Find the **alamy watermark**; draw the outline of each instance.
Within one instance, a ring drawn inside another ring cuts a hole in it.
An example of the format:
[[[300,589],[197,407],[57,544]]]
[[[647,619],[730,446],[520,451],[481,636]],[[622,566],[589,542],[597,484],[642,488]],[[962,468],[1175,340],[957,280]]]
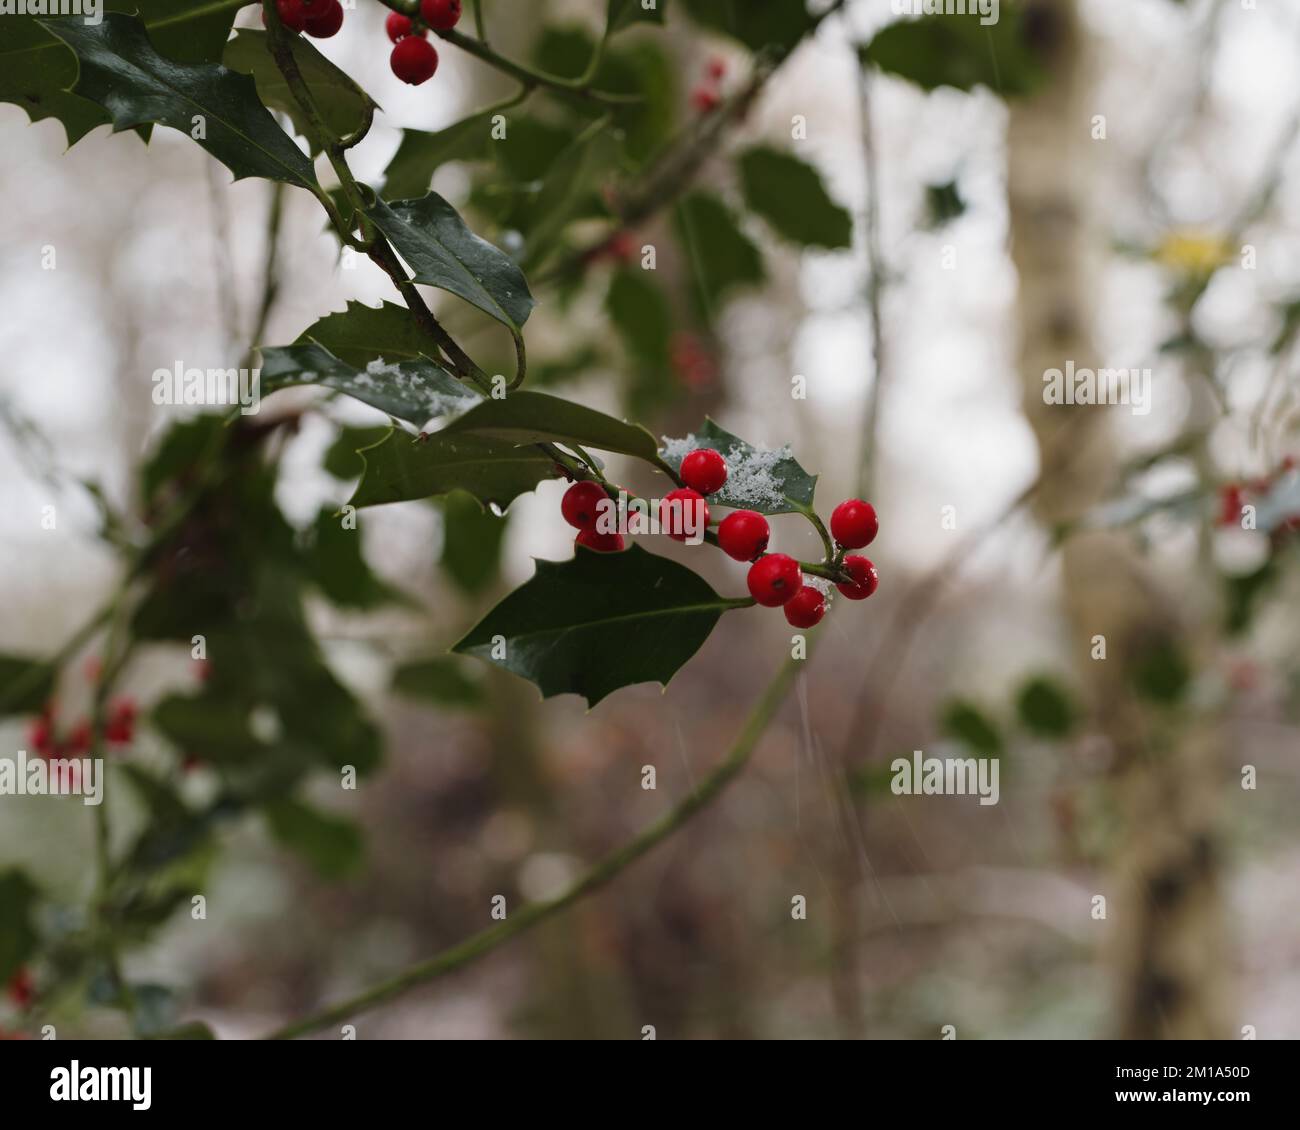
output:
[[[15,758],[0,758],[0,796],[81,796],[85,806],[98,806],[103,801],[104,763],[102,758],[47,758],[38,756],[30,759],[25,750],[19,750]]]
[[[891,9],[894,15],[904,16],[959,15],[979,15],[981,25],[988,26],[998,23],[1000,11],[1000,0],[891,0]]]
[[[238,406],[242,415],[254,414],[259,410],[261,370],[241,368],[213,369],[186,368],[183,362],[178,360],[172,369],[154,370],[152,400],[157,405]]]
[[[1000,794],[1000,762],[998,758],[947,758],[925,757],[922,751],[915,750],[911,759],[897,758],[889,765],[892,773],[891,790],[895,795],[979,795],[979,805],[986,806],[997,805]]]
[[[52,16],[83,16],[86,24],[99,25],[103,18],[103,0],[0,0],[0,16],[9,15]]]
[[[1067,360],[1064,369],[1046,369],[1043,374],[1045,405],[1128,405],[1134,415],[1144,416],[1151,411],[1151,395],[1152,373],[1151,369],[1105,368],[1098,369],[1076,368],[1074,360]]]

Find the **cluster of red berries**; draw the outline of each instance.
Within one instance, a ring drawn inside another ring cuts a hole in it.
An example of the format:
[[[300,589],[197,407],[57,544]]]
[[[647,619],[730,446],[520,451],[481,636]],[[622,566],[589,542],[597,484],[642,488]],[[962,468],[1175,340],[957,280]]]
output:
[[[709,113],[716,109],[721,102],[720,84],[726,73],[726,63],[720,57],[714,56],[705,65],[703,80],[691,91],[690,98],[692,107],[701,114]]]
[[[1219,496],[1220,508],[1216,523],[1222,527],[1237,525],[1241,521],[1243,509],[1247,502],[1248,495],[1264,496],[1271,491],[1279,479],[1296,469],[1298,460],[1293,456],[1287,456],[1280,463],[1274,474],[1253,480],[1246,484],[1232,483],[1221,487]],[[1282,529],[1293,532],[1300,531],[1300,514],[1289,517],[1283,524]]]
[[[771,536],[768,520],[755,510],[734,510],[717,525],[716,537],[719,547],[732,559],[751,563],[746,582],[751,595],[760,606],[784,608],[787,621],[797,628],[811,628],[821,621],[826,609],[825,595],[817,588],[804,584],[800,562],[786,554],[765,552]],[[719,451],[700,447],[683,457],[678,474],[685,485],[668,493],[660,502],[660,528],[672,539],[685,542],[691,530],[704,531],[711,523],[706,496],[720,490],[728,478],[728,466]],[[626,544],[621,534],[599,532],[596,527],[602,508],[610,505],[608,491],[596,481],[573,482],[561,501],[563,519],[579,531],[574,543],[600,552],[620,552]],[[878,535],[878,520],[873,505],[857,499],[842,501],[831,514],[831,534],[842,549],[864,548]],[[879,576],[873,562],[859,555],[846,555],[840,564],[853,580],[835,585],[843,595],[852,600],[866,599],[876,591]]]
[[[412,85],[420,85],[432,77],[438,66],[438,53],[426,37],[428,28],[444,32],[455,27],[462,15],[462,0],[421,0],[419,16],[415,19],[394,11],[387,17],[386,26],[387,34],[394,45],[390,59],[391,70],[400,80]]]
[[[29,742],[34,751],[48,760],[85,754],[91,747],[91,725],[89,719],[82,719],[60,738],[55,728],[53,703],[47,703],[30,725],[28,734]],[[133,699],[123,698],[110,703],[103,730],[104,741],[113,746],[127,746],[134,740],[137,708]]]
[[[343,24],[344,12],[340,0],[276,0],[276,7],[281,22],[285,28],[294,33],[304,33],[316,38],[329,38],[337,34]],[[265,15],[263,11],[263,22],[265,25]]]

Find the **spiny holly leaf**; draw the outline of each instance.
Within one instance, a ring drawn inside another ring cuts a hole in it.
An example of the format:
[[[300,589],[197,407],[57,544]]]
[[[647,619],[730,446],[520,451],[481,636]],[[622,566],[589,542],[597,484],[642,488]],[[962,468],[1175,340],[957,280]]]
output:
[[[290,49],[301,74],[311,91],[324,122],[334,136],[341,138],[357,131],[378,107],[364,90],[348,75],[323,56],[305,36],[289,36]],[[310,140],[311,132],[297,100],[293,95],[271,52],[268,33],[260,29],[241,28],[226,46],[222,61],[231,70],[250,75],[254,78],[259,96],[267,106],[288,115],[300,135],[308,139],[314,153],[321,150]]]
[[[338,479],[345,480],[356,478],[362,473],[364,463],[358,453],[386,439],[393,430],[390,423],[363,427],[348,426],[341,429],[338,436],[327,450],[322,460],[323,469]]]
[[[939,13],[889,25],[875,35],[870,42],[859,47],[859,58],[929,90],[945,85],[968,91],[982,83],[1003,97],[1031,93],[1041,74],[1024,33],[1023,14],[1005,11],[996,23],[988,26],[976,17],[953,18]]]
[[[346,363],[318,343],[262,348],[262,393],[267,395],[286,387],[313,384],[331,388],[398,418],[420,426],[431,420],[465,412],[481,401],[482,396],[458,380],[440,366],[425,358],[393,361],[380,356],[372,359],[362,369]]]
[[[37,660],[6,654],[0,654],[0,716],[37,713],[51,696],[54,684],[54,670],[47,664]]]
[[[793,155],[769,147],[759,146],[747,150],[739,159],[742,187],[749,208],[761,216],[783,237],[801,245],[834,248],[848,247],[851,241],[852,221],[850,214],[830,199],[817,169]]]
[[[471,708],[479,707],[486,702],[486,696],[481,682],[466,673],[463,662],[446,655],[408,662],[398,667],[393,673],[392,690],[406,697],[427,701],[442,707],[453,706]]]
[[[608,0],[607,6],[606,35],[611,34],[638,23],[650,23],[662,25],[668,0]]]
[[[358,508],[429,497],[463,488],[485,505],[493,504],[503,511],[520,494],[533,490],[540,481],[560,475],[554,462],[535,447],[523,447],[483,436],[448,434],[448,428],[418,441],[395,429],[382,442],[359,451],[365,465],[363,475],[349,504]]]
[[[552,441],[629,455],[653,462],[658,458],[654,438],[645,429],[568,400],[538,392],[522,391],[513,393],[500,400],[488,399],[447,426],[437,435],[450,438],[473,436],[516,445]]]
[[[633,545],[627,551],[605,554],[579,547],[572,561],[556,562],[537,559],[535,576],[504,599],[452,649],[457,653],[473,655],[535,682],[545,698],[564,693],[581,694],[591,707],[616,689],[640,682],[657,681],[666,685],[678,669],[700,648],[722,613],[738,604],[720,596],[689,568]]]
[[[519,267],[503,252],[470,231],[454,208],[438,194],[430,192],[421,199],[396,201],[390,204],[379,200],[365,212],[413,269],[416,281],[452,292],[509,328],[517,338],[535,303]]]
[[[472,115],[439,131],[406,130],[396,153],[386,168],[383,195],[386,199],[415,197],[428,191],[433,175],[440,166],[449,161],[481,159],[488,156],[494,118],[497,111],[489,110]]]
[[[468,594],[476,594],[491,586],[499,575],[502,544],[507,525],[506,519],[483,508],[474,498],[462,491],[455,491],[442,500],[443,528],[442,550],[439,562],[445,574],[460,590]]]
[[[69,91],[78,76],[76,58],[66,45],[41,26],[35,12],[28,14],[11,14],[3,16],[3,41],[0,45],[0,99],[24,107],[33,123],[51,117],[62,123],[70,147],[91,129],[110,120],[102,107]],[[137,14],[160,52],[171,60],[190,63],[219,62],[236,12],[248,0],[106,0],[104,10]]]
[[[254,175],[310,188],[317,180],[311,163],[260,102],[253,79],[214,64],[176,63],[158,54],[138,18],[110,13],[96,26],[73,19],[40,21],[76,53],[81,69],[73,92],[103,106],[111,114],[114,132],[156,121],[185,133],[230,168],[237,180]]]
[[[761,254],[752,241],[741,231],[733,214],[721,199],[708,192],[696,191],[686,196],[677,207],[675,216],[678,235],[687,254],[694,283],[696,302],[708,318],[734,288],[761,283],[765,277]]]
[[[380,356],[392,360],[410,360],[427,357],[436,359],[436,348],[406,307],[384,301],[377,309],[356,301],[349,301],[345,311],[332,313],[317,321],[299,336],[297,344],[314,342],[323,346],[340,359],[356,368],[363,368],[371,361]]]
[[[703,428],[685,439],[668,441],[663,451],[664,461],[678,471],[685,454],[699,447],[711,448],[721,453],[728,466],[728,478],[722,489],[710,497],[710,504],[753,510],[765,514],[808,512],[812,509],[817,477],[808,473],[792,456],[788,447],[775,450],[760,449],[733,435],[706,418]]]

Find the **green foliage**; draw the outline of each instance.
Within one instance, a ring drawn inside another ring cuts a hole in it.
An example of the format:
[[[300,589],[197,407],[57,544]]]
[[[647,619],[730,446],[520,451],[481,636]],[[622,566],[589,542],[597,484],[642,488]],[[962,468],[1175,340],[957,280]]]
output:
[[[268,826],[276,839],[308,860],[324,878],[339,879],[355,873],[360,867],[364,855],[361,833],[352,822],[331,814],[325,813],[291,798],[280,798],[264,807]]]
[[[0,716],[37,713],[51,696],[54,684],[54,671],[49,665],[38,660],[0,653]]]
[[[107,109],[115,131],[151,123],[163,124],[187,134],[230,169],[237,180],[254,175],[310,188],[317,183],[312,164],[278,125],[258,97],[254,79],[214,64],[186,64],[163,57],[155,50],[141,21],[129,15],[107,14],[98,26],[73,18],[41,22],[75,52],[80,66],[74,93]],[[201,120],[204,136],[195,136],[197,122]]]
[[[535,682],[545,699],[565,692],[583,695],[591,706],[621,687],[650,680],[666,685],[676,671],[700,648],[723,612],[735,604],[719,596],[701,577],[680,564],[651,554],[635,544],[623,552],[602,554],[579,547],[571,562],[537,561],[534,577],[502,601],[452,649],[456,652],[475,656]]]
[[[360,529],[346,527],[340,517],[329,508],[323,508],[303,539],[302,554],[307,573],[326,598],[337,606],[365,610],[391,603],[412,603],[411,599],[377,578],[364,558]]]
[[[6,982],[34,953],[39,943],[39,936],[34,916],[39,894],[37,887],[24,872],[14,868],[0,871],[0,982]]]
[[[955,180],[939,184],[926,185],[926,200],[927,226],[933,229],[949,223],[963,215],[966,209],[965,201],[960,197]]]
[[[486,703],[486,695],[481,681],[473,678],[466,672],[463,662],[449,656],[441,656],[404,663],[396,668],[393,675],[392,687],[394,691],[406,697],[427,702],[442,707],[478,708]]]
[[[761,283],[765,277],[761,254],[756,246],[741,230],[733,213],[716,195],[698,189],[684,197],[677,207],[675,217],[677,234],[688,257],[697,308],[706,317],[711,317],[735,289]]]
[[[473,496],[463,491],[453,491],[442,500],[443,536],[440,564],[447,577],[465,594],[474,595],[491,587],[499,577],[501,550],[507,524],[506,519],[483,508]]]
[[[683,0],[683,4],[692,19],[706,28],[730,35],[756,52],[769,48],[787,52],[816,24],[802,0],[747,0],[743,5],[731,0]]]
[[[0,100],[22,106],[33,122],[53,118],[62,124],[70,147],[96,126],[110,122],[107,112],[94,102],[70,91],[77,78],[77,57],[33,15],[10,14],[4,17],[4,39],[0,46]],[[160,53],[178,62],[211,63],[220,61],[237,10],[248,0],[106,0],[104,12],[128,12],[138,15]]]
[[[336,137],[345,137],[359,130],[378,107],[365,91],[346,74],[322,55],[304,35],[289,36],[290,50],[303,78],[311,88],[325,124]],[[226,46],[222,60],[228,69],[254,77],[258,95],[267,107],[289,115],[298,133],[309,140],[313,153],[320,152],[319,146],[312,141],[313,132],[271,53],[268,33],[264,30],[240,28]]]
[[[452,161],[466,161],[486,158],[491,150],[492,117],[496,111],[490,109],[470,116],[439,131],[404,130],[401,143],[386,169],[383,195],[387,200],[421,196],[427,192],[434,173],[443,164]]]
[[[819,172],[812,166],[791,154],[764,146],[756,146],[745,151],[739,158],[741,182],[747,206],[766,220],[779,235],[799,245],[834,249],[847,247],[851,244],[852,218],[847,211],[832,201],[824,186]]]
[[[1040,80],[1040,69],[1025,38],[1023,17],[1017,10],[1004,10],[996,24],[984,25],[976,18],[955,18],[938,14],[888,25],[859,49],[861,59],[930,91],[945,85],[966,91],[983,84],[1005,97],[1030,94]]]
[[[1016,702],[1017,716],[1027,731],[1037,737],[1052,740],[1060,740],[1069,736],[1076,723],[1077,711],[1064,687],[1053,679],[1041,676],[1027,680],[1018,691]]]
[[[1134,689],[1140,696],[1163,706],[1175,706],[1183,697],[1191,680],[1191,669],[1179,646],[1172,639],[1160,639],[1143,646],[1134,657],[1133,666]]]
[[[327,450],[323,458],[322,466],[329,474],[341,480],[350,480],[360,476],[364,468],[364,460],[359,453],[365,448],[370,447],[386,439],[395,430],[388,424],[364,427],[342,427],[337,437]]]
[[[998,756],[1002,754],[1004,747],[1001,735],[996,725],[979,707],[965,700],[955,699],[948,703],[944,709],[940,721],[941,730],[946,735],[966,745],[973,751],[983,756]]]
[[[757,448],[722,428],[710,419],[706,419],[704,426],[693,433],[697,447],[713,448],[725,457],[734,469],[724,486],[710,498],[711,502],[721,506],[749,509],[765,514],[775,514],[811,511],[818,476],[809,474],[788,452],[775,459],[761,455]],[[735,474],[736,465],[752,474],[754,468],[767,467],[761,478],[765,486],[778,494],[780,498],[772,498],[749,492],[755,488],[746,485],[747,474]],[[681,457],[669,458],[665,455],[665,461],[677,471],[680,467]]]
[[[641,0],[607,0],[607,13],[606,22],[607,34],[612,34],[639,23],[663,24],[668,0],[658,0],[652,8],[643,7]]]

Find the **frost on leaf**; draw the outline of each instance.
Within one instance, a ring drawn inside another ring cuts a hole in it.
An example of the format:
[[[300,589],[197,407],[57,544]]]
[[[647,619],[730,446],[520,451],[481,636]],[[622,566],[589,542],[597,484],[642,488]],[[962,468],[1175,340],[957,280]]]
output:
[[[727,481],[710,500],[722,506],[753,509],[766,513],[779,513],[810,507],[816,480],[795,461],[789,444],[773,450],[750,444],[724,431],[710,420],[702,431],[682,438],[662,437],[661,456],[674,470],[678,470],[684,457],[692,451],[705,447],[718,451],[727,465]]]

